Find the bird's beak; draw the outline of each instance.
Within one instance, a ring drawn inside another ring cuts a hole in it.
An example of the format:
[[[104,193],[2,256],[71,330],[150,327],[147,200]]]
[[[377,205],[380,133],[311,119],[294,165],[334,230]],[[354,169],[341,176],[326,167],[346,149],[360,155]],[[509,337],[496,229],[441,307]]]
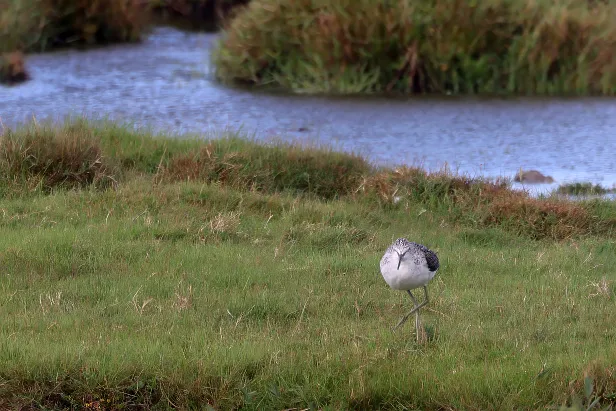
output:
[[[401,260],[404,255],[405,255],[408,250],[406,251],[405,252],[401,254],[397,252],[399,256],[399,261],[397,269],[398,271],[401,264]]]

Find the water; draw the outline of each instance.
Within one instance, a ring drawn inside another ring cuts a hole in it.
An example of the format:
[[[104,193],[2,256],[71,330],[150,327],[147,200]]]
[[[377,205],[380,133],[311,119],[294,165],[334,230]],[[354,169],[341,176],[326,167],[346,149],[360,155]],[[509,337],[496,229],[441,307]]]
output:
[[[96,117],[105,116],[176,133],[196,132],[200,133],[224,129],[241,129],[261,139],[279,138],[314,143],[326,143],[340,149],[360,153],[379,164],[394,165],[399,164],[420,165],[433,171],[447,165],[450,169],[473,175],[512,177],[519,169],[536,169],[556,180],[552,185],[529,186],[534,193],[546,191],[564,182],[588,181],[610,187],[616,183],[616,100],[604,98],[566,99],[503,99],[427,98],[404,99],[317,97],[265,94],[220,86],[212,78],[208,60],[216,34],[190,33],[160,27],[142,44],[116,46],[87,51],[65,51],[29,56],[27,63],[34,80],[16,87],[0,87],[0,116],[5,125],[11,126],[35,116],[39,119],[61,119],[70,113]]]

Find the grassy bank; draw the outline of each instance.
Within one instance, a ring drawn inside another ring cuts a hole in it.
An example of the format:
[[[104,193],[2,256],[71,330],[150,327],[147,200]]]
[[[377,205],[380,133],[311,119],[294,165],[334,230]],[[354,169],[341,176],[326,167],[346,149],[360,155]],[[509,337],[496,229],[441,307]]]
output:
[[[520,0],[492,0],[479,3],[458,0],[384,1],[317,1],[255,0],[229,27],[220,43],[215,58],[218,77],[225,82],[280,86],[287,89],[304,92],[351,93],[394,92],[398,93],[505,94],[540,95],[563,94],[614,94],[616,90],[616,60],[613,49],[616,44],[616,9],[607,2],[591,2],[586,0],[542,1]]]
[[[78,47],[90,45],[135,41],[140,38],[147,25],[147,7],[142,0],[114,0],[108,1],[66,0],[62,1],[40,0],[0,0],[0,53],[18,50],[26,52],[39,52],[61,47]]]
[[[216,30],[233,16],[238,7],[246,4],[248,0],[119,0],[102,1],[72,0],[55,1],[48,0],[0,0],[0,84],[16,84],[29,79],[23,53],[48,51],[60,48],[83,48],[108,44],[140,41],[152,26],[158,24],[171,24],[181,26],[182,28]]]
[[[103,409],[184,408],[209,405],[216,409],[367,408],[535,409],[564,403],[583,391],[585,375],[592,378],[600,402],[608,406],[616,393],[614,327],[615,205],[599,201],[578,203],[531,199],[500,184],[414,170],[377,169],[361,158],[322,149],[280,145],[263,146],[232,136],[206,141],[153,136],[110,124],[90,124],[79,121],[55,129],[33,125],[4,133],[0,142],[0,316],[0,407],[83,407]],[[377,269],[381,254],[393,238],[405,235],[437,250],[443,267],[430,288],[432,300],[423,317],[432,339],[425,345],[416,345],[410,325],[394,334],[389,330],[410,305],[403,293],[388,290]]]
[[[73,0],[54,1],[50,0],[0,0],[0,54],[13,51],[38,52],[67,47],[83,47],[103,44],[138,41],[154,22],[153,16],[172,16],[174,21],[181,20],[203,27],[216,28],[225,17],[232,15],[232,11],[235,7],[245,4],[248,0],[122,0],[99,1]]]

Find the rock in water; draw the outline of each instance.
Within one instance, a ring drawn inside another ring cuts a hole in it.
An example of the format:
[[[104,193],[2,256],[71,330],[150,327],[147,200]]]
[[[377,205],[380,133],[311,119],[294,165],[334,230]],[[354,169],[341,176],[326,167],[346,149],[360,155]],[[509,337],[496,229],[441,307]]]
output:
[[[540,172],[536,170],[522,171],[518,172],[514,178],[514,181],[517,182],[533,184],[549,184],[554,182],[554,179],[550,176],[545,176]]]
[[[30,78],[25,68],[25,59],[22,52],[14,52],[6,53],[0,57],[0,83],[13,84],[24,82]]]

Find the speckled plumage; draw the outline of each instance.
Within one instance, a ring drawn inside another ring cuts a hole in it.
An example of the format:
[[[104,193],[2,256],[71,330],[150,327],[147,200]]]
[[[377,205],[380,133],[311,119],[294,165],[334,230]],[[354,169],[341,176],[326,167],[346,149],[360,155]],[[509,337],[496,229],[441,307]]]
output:
[[[385,280],[391,288],[399,290],[410,290],[427,284],[435,275],[440,265],[437,255],[431,250],[421,244],[409,241],[405,238],[399,238],[387,249],[380,262],[380,266],[381,272]]]

